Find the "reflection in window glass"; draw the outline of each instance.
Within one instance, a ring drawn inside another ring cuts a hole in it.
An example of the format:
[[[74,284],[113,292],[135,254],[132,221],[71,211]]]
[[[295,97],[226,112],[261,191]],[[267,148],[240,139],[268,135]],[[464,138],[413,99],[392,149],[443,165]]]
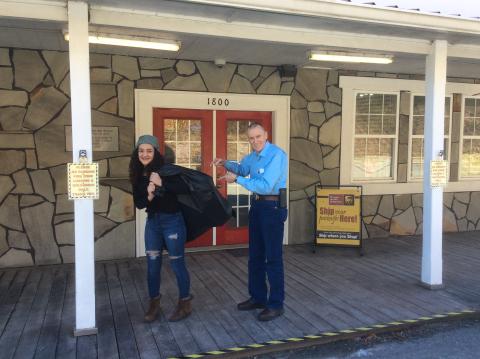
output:
[[[248,206],[250,202],[250,198],[251,194],[248,190],[241,186],[238,186],[238,205],[243,206]]]
[[[476,98],[465,98],[464,109],[463,140],[461,162],[461,177],[480,177],[480,99]]]
[[[411,142],[410,165],[410,179],[422,179],[424,170],[423,166],[424,162],[424,138],[425,106],[425,96],[414,95],[413,98],[413,106],[411,118],[411,125],[412,131]],[[449,151],[449,134],[451,118],[451,101],[450,97],[446,97],[445,100],[444,123],[444,159],[448,159]]]
[[[370,115],[368,134],[373,135],[381,135],[383,130],[382,129],[382,115]]]
[[[176,120],[174,120],[166,119],[164,122],[164,137],[165,141],[175,141],[176,139]]]
[[[393,147],[394,139],[383,139],[370,138],[366,139],[359,139],[355,140],[355,150],[353,168],[353,178],[358,179],[392,178],[393,176],[392,170],[393,170],[392,162],[393,158]]]
[[[423,178],[423,159],[424,157],[423,152],[424,148],[423,143],[423,138],[412,138],[412,147],[411,151],[412,155],[411,162],[411,178]]]
[[[227,120],[227,159],[233,161],[240,162],[242,158],[249,154],[252,151],[248,139],[247,132],[249,121],[247,120]],[[242,227],[248,225],[248,211],[250,207],[251,199],[251,193],[236,183],[227,184],[227,198],[229,202],[236,214],[236,219],[228,221],[227,226],[234,228]]]
[[[383,118],[383,133],[386,134],[391,135],[395,135],[396,129],[396,116],[394,115],[384,115]]]
[[[238,226],[241,227],[248,226],[248,211],[249,211],[248,207],[240,207],[238,210],[238,215],[237,213],[238,221]]]
[[[236,162],[237,154],[237,143],[233,142],[234,143],[231,142],[227,143],[227,159],[235,159]]]
[[[190,140],[193,141],[201,141],[201,126],[200,121],[196,120],[198,121],[191,121],[190,124]]]
[[[358,134],[368,134],[368,115],[358,115],[356,116],[355,127],[355,133]]]
[[[192,119],[165,119],[164,123],[165,153],[165,157],[171,157],[171,161],[176,164],[181,166],[198,170],[201,170],[202,157],[201,148],[201,121]]]
[[[385,94],[357,93],[356,98],[354,156],[352,176],[353,180],[392,179],[394,175],[393,171],[394,167],[393,162],[395,153],[397,132],[398,104],[398,96],[395,94]]]
[[[238,137],[240,141],[248,142],[248,136],[247,134],[248,126],[250,123],[250,121],[237,121],[238,127]]]
[[[191,143],[190,146],[190,155],[191,155],[190,159],[192,163],[201,163],[201,147],[200,143]]]
[[[383,95],[381,94],[371,94],[369,95],[370,99],[370,106],[369,113],[374,114],[381,114],[383,109]]]
[[[251,151],[251,147],[249,143],[238,143],[238,155],[240,159],[244,157],[250,153]]]

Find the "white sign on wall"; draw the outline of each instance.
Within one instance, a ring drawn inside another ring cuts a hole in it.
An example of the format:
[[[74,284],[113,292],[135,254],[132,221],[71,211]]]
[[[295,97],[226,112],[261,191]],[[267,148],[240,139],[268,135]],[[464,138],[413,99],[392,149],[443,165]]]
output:
[[[83,199],[99,199],[99,170],[98,163],[68,163],[68,200]]]
[[[430,163],[430,183],[431,187],[445,187],[448,182],[448,160],[432,160]]]

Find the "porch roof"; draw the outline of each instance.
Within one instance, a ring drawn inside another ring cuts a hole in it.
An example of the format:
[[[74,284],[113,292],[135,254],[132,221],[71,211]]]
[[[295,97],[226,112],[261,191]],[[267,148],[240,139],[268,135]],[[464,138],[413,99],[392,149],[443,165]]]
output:
[[[155,37],[182,41],[182,49],[177,53],[127,48],[116,48],[97,45],[91,47],[92,52],[97,52],[210,61],[216,58],[224,58],[227,62],[272,65],[319,66],[307,60],[306,53],[312,49],[346,50],[395,55],[395,62],[391,65],[385,65],[322,63],[322,67],[341,69],[403,73],[424,74],[424,55],[428,53],[432,40],[444,39],[449,42],[448,54],[450,58],[448,75],[454,77],[474,77],[480,64],[480,20],[466,17],[443,16],[427,13],[324,0],[281,1],[229,0],[216,1],[210,0],[161,1],[139,0],[133,3],[126,0],[90,0],[90,31]],[[22,0],[0,0],[0,47],[14,47],[68,51],[68,45],[63,38],[62,31],[67,28],[66,1]]]

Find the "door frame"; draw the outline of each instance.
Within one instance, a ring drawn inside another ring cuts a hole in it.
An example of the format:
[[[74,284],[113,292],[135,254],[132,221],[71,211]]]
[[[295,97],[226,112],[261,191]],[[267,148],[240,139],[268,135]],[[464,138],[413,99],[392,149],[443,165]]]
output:
[[[272,133],[268,136],[287,153],[287,158],[290,158],[290,96],[284,95],[231,94],[227,93],[197,92],[158,90],[135,89],[135,140],[142,134],[153,134],[153,109],[157,107],[206,110],[259,111],[272,111]],[[144,248],[144,229],[146,218],[146,211],[136,209],[136,253],[137,257],[145,255]],[[288,244],[288,218],[285,224],[283,244]],[[216,139],[216,111],[213,115],[213,139]],[[214,228],[213,239],[214,246],[216,243],[216,232]],[[215,182],[216,172],[214,167],[212,175]],[[215,141],[213,147],[213,153],[216,153]],[[289,188],[289,178],[287,174],[287,188]]]

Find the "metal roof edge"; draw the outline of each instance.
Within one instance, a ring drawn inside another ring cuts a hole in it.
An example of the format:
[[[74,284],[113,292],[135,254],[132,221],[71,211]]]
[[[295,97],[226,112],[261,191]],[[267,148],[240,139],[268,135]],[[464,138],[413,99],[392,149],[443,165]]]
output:
[[[181,2],[192,3],[236,8],[294,15],[299,15],[357,21],[399,26],[419,28],[429,30],[455,32],[473,34],[480,34],[479,18],[470,18],[452,15],[446,15],[433,12],[429,13],[392,7],[382,7],[370,4],[362,4],[354,3],[343,0],[344,3],[331,0],[250,0],[175,0]]]

